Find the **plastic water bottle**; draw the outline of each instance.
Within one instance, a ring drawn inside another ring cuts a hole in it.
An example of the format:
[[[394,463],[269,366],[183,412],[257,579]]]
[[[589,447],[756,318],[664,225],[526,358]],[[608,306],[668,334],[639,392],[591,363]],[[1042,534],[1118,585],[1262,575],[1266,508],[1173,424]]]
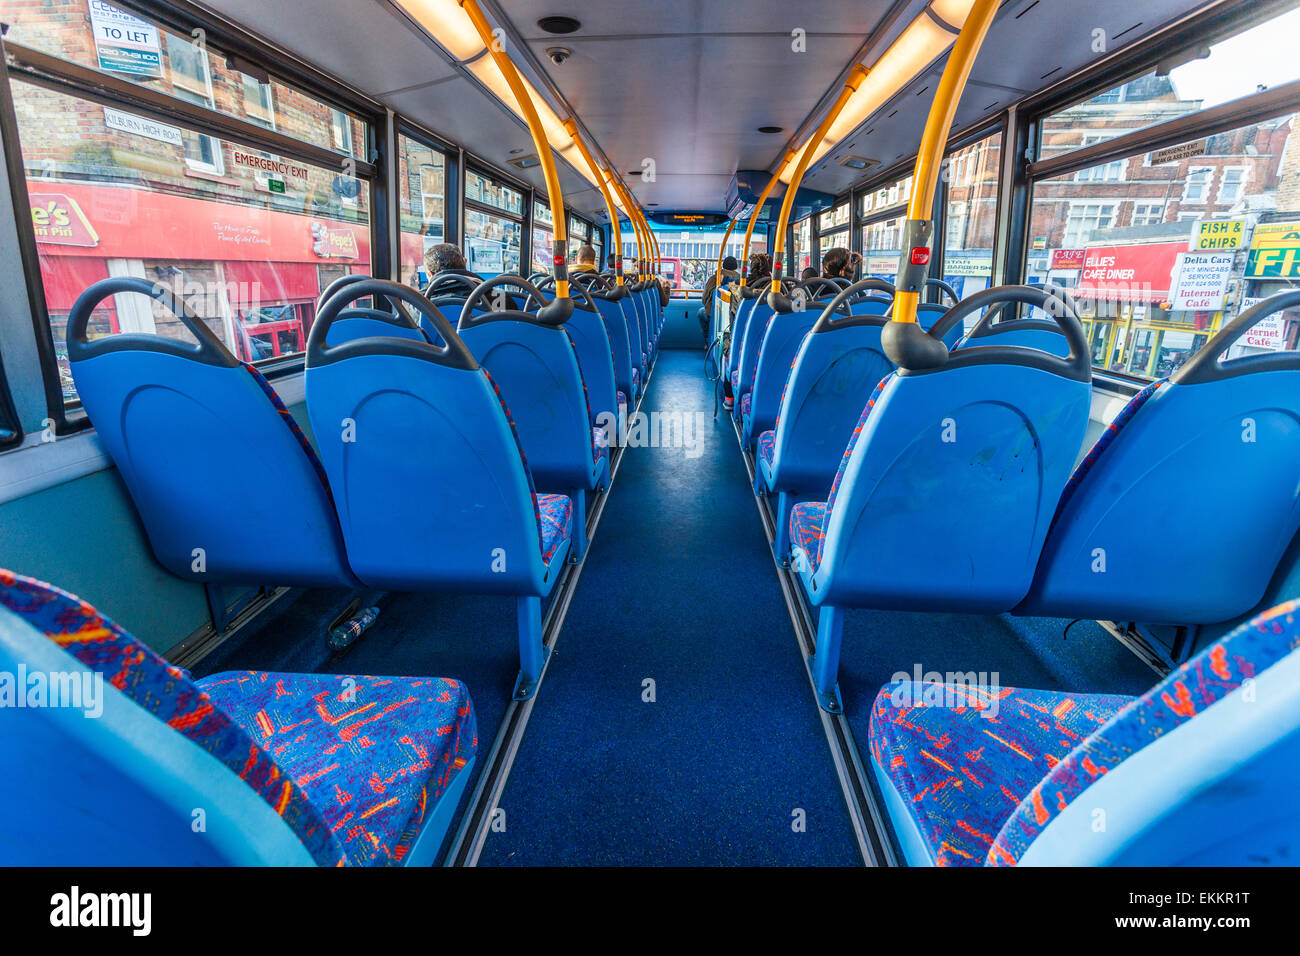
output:
[[[327,642],[328,646],[334,650],[341,650],[351,645],[373,624],[379,615],[380,611],[378,607],[372,606],[363,609],[355,616],[331,630]]]

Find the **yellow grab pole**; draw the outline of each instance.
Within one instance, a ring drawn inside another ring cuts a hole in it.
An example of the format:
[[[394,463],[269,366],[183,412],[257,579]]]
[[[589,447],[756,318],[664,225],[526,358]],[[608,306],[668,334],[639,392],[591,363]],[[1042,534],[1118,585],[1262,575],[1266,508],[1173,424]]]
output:
[[[623,286],[620,227],[618,212],[613,197],[605,180],[604,174],[580,138],[575,122],[571,118],[564,121],[564,126],[590,169],[604,200],[611,224],[611,232],[612,244],[618,244],[620,253],[616,258],[616,286]]]
[[[717,263],[715,279],[715,289],[721,288],[722,278],[723,263],[726,253],[726,245],[739,218],[732,218],[729,223],[721,243],[719,256]]]
[[[849,99],[867,77],[867,70],[860,65],[856,65],[823,120],[803,147],[799,159],[784,197],[778,225],[773,263],[772,280],[769,295],[769,304],[775,309],[779,303],[775,300],[781,296],[781,277],[785,235],[795,195],[813,155]]]
[[[741,271],[740,286],[745,287],[747,283],[749,258],[752,235],[759,215],[777,182],[781,173],[796,153],[792,149],[786,151],[775,173],[771,174],[769,181],[760,195],[750,216],[745,233]]]
[[[952,125],[957,107],[979,49],[1002,0],[976,0],[952,48],[927,119],[917,156],[903,237],[892,315],[893,323],[916,323],[918,305],[928,277],[933,227],[933,205],[948,133]]]
[[[544,171],[554,227],[553,268],[556,290],[556,301],[569,300],[566,259],[564,252],[567,246],[567,224],[558,174],[550,145],[532,99],[517,70],[492,29],[476,0],[457,0],[468,16],[515,97],[528,127]],[[567,308],[572,309],[571,301]]]
[[[642,234],[636,211],[635,203],[629,191],[617,179],[611,179],[612,183],[623,198],[624,205],[633,233],[637,251],[638,271],[639,280],[644,262]]]

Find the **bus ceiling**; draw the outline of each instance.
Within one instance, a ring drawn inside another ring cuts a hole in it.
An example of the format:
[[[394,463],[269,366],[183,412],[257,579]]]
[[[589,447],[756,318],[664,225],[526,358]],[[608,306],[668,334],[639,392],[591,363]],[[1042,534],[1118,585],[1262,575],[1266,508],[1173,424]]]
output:
[[[597,160],[622,177],[638,202],[661,210],[724,211],[737,170],[775,170],[787,149],[806,142],[855,65],[871,73],[855,111],[852,104],[806,172],[804,188],[836,196],[863,178],[863,169],[888,168],[913,157],[949,49],[974,0],[827,0],[805,10],[781,0],[717,0],[704,4],[669,1],[646,18],[644,5],[615,0],[584,6],[575,31],[556,35],[538,23],[558,12],[550,0],[487,0],[480,5],[519,70],[558,123],[576,117]],[[540,165],[519,170],[517,161],[536,151],[508,91],[487,66],[481,47],[457,25],[459,0],[303,0],[287,18],[279,7],[254,0],[211,0],[205,8],[306,64],[312,64],[357,94],[414,121],[540,190],[546,188]],[[1212,7],[1242,7],[1238,0],[1145,0],[1137,11],[1129,0],[1014,0],[1001,5],[955,115],[954,130],[968,129],[1085,68],[1099,70],[1130,46],[1171,24]],[[574,208],[607,223],[606,203],[577,151],[554,141],[562,189]],[[383,56],[358,55],[357,37]],[[174,5],[190,17],[190,3]],[[1040,42],[1048,33],[1061,41]]]

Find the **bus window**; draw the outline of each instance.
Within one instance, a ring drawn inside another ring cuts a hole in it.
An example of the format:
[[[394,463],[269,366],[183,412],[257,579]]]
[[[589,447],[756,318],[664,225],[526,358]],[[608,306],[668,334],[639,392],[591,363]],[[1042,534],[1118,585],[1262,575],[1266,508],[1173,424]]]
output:
[[[1052,281],[1077,297],[1097,367],[1146,379],[1168,377],[1236,315],[1260,299],[1292,287],[1300,277],[1300,217],[1294,197],[1300,194],[1300,169],[1289,146],[1296,114],[1276,117],[1164,149],[1129,153],[1086,168],[1034,182],[1025,276],[1030,283]],[[1295,348],[1300,329],[1300,314],[1290,310],[1264,320],[1230,351],[1229,357]],[[1176,87],[1143,84],[1140,91],[1128,91],[1126,103],[1147,94],[1176,110],[1182,108]],[[1049,119],[1044,136],[1067,121]]]
[[[554,240],[553,217],[548,203],[541,201],[533,201],[533,223],[531,249],[531,271],[549,273],[552,267],[552,248]]]
[[[470,169],[465,176],[465,238],[464,251],[468,270],[490,277],[503,272],[517,273],[521,266],[521,245],[523,226],[524,195],[521,191]]]
[[[442,152],[403,134],[399,138],[399,203],[401,228],[400,281],[421,289],[426,283],[424,256],[429,248],[445,241],[445,212],[446,158]]]
[[[1001,135],[999,131],[949,155],[944,172],[947,194],[943,263],[943,277],[961,298],[990,287],[993,273],[992,264],[998,202],[998,181],[1001,153]],[[968,330],[979,318],[971,314],[966,319]]]
[[[67,316],[75,299],[90,283],[108,276],[134,275],[173,286],[240,360],[256,362],[303,351],[317,300],[334,267],[363,274],[371,271],[369,193],[360,180],[297,159],[289,159],[134,115],[125,107],[112,107],[14,79],[11,83],[50,328],[65,402],[76,401],[64,343]],[[177,319],[138,296],[121,296],[98,311],[91,334],[104,335],[125,331],[187,337]],[[225,170],[219,178],[203,174],[193,161],[194,142],[207,141],[210,163]]]

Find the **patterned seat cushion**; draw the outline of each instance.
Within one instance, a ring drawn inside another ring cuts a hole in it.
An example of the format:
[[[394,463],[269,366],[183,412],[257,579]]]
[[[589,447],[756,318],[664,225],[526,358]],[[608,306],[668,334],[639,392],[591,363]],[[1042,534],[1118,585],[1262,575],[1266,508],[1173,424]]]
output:
[[[885,772],[939,866],[984,864],[996,837],[1025,794],[1084,739],[1118,712],[1132,698],[1106,695],[1073,695],[1001,687],[995,695],[982,688],[901,681],[884,686],[875,700],[870,717],[870,747],[873,760]]]
[[[731,373],[730,380],[733,390],[738,388],[740,377],[740,370],[736,370]]]
[[[638,386],[640,382],[639,368],[633,367],[631,371],[631,380],[634,388]]]
[[[824,540],[824,530],[827,512],[826,502],[804,502],[793,506],[790,516],[790,537],[793,553],[802,555],[803,559],[807,561],[809,570],[815,570],[816,562],[819,558]]]
[[[48,584],[0,569],[0,604],[17,614],[89,669],[103,674],[105,680],[144,709],[220,761],[258,793],[293,830],[318,865],[344,865],[345,853],[321,814],[290,775],[285,774],[269,753],[256,744],[249,733],[211,700],[181,669],[175,668],[85,602]]]
[[[618,405],[625,406],[628,404],[627,397],[623,391],[619,390],[616,394],[616,401]]]
[[[1201,651],[1141,697],[1075,694],[1002,688],[995,697],[977,688],[900,681],[886,686],[877,697],[871,714],[870,747],[873,761],[890,782],[940,865],[1014,865],[1049,823],[1100,778],[1134,754],[1195,717],[1300,648],[1299,604],[1295,600],[1271,609]]]
[[[542,560],[549,564],[560,544],[572,535],[573,504],[568,496],[556,494],[537,494],[537,499],[542,531]]]
[[[766,461],[770,466],[774,463],[775,441],[775,430],[769,430],[762,433],[758,438],[757,451],[759,459]]]
[[[221,710],[230,715],[306,794],[342,846],[349,865],[399,865],[409,851],[429,813],[450,782],[477,750],[475,719],[467,690],[460,682],[434,678],[382,677],[250,672],[231,672],[211,676],[196,683]]]
[[[610,440],[607,428],[603,426],[597,426],[592,429],[593,449],[593,460],[598,466],[601,460],[608,457]]]
[[[752,392],[748,392],[741,398],[741,414],[746,416],[750,414],[752,407]]]

